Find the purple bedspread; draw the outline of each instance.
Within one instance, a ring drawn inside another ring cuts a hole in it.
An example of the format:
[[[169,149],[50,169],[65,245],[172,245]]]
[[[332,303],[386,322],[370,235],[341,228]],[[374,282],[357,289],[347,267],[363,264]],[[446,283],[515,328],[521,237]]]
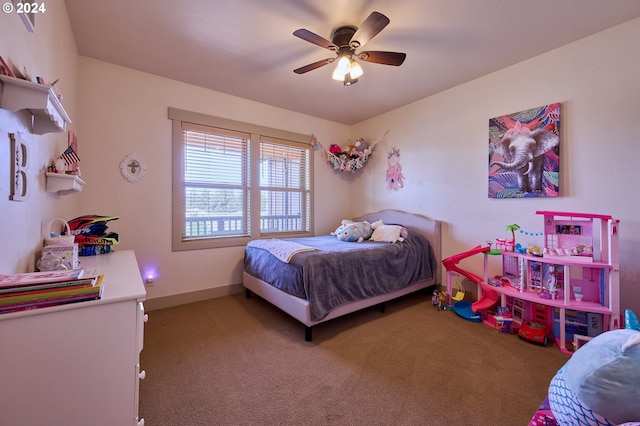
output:
[[[312,320],[317,321],[321,320],[334,309],[342,305],[399,290],[417,281],[433,279],[436,265],[433,251],[425,237],[416,232],[409,230],[409,234],[404,242],[391,244],[384,242],[343,242],[332,236],[287,239],[319,250],[295,254],[289,263],[282,262],[264,249],[250,247],[246,248],[244,260],[244,271],[288,293],[309,301]]]

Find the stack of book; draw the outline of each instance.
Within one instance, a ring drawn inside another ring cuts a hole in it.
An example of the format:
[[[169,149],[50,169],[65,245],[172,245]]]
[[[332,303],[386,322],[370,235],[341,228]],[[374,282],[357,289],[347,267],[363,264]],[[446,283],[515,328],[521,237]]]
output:
[[[90,300],[101,299],[103,284],[102,286],[103,276],[86,272],[82,269],[51,271],[6,275],[0,274],[0,314],[4,313],[13,312]]]

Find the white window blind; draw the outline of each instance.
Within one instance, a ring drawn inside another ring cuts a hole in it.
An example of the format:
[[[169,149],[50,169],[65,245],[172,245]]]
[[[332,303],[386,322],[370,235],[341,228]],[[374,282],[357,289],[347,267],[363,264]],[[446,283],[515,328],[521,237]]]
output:
[[[174,250],[186,250],[244,245],[250,240],[267,236],[273,238],[311,236],[313,227],[313,151],[308,142],[311,136],[170,108],[168,117],[173,120],[172,135],[173,176],[172,180],[173,208],[172,246]]]
[[[264,234],[278,232],[294,232],[309,231],[310,178],[309,173],[309,147],[299,144],[267,137],[262,137],[260,147],[260,232]]]
[[[185,223],[183,239],[191,239],[233,236],[245,236],[249,234],[248,212],[249,208],[249,170],[248,163],[250,134],[196,125],[189,123],[183,123],[184,159],[184,174],[183,178]]]

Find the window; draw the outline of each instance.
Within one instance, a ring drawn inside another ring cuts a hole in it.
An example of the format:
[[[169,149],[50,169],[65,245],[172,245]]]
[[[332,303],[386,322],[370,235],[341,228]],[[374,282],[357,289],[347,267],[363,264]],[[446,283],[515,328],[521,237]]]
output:
[[[242,245],[253,239],[263,237],[310,236],[312,227],[311,156],[313,152],[309,145],[309,136],[169,108],[169,118],[173,120],[173,250],[183,250]]]
[[[260,234],[299,232],[309,232],[310,219],[309,215],[310,195],[309,187],[310,147],[293,145],[286,141],[262,136],[260,143]]]

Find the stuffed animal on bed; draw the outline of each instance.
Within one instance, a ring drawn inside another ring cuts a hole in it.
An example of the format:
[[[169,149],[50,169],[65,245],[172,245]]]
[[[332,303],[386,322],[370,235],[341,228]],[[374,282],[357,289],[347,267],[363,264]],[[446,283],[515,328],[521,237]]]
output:
[[[625,313],[626,328],[602,333],[577,350],[551,381],[548,393],[549,406],[559,425],[616,425],[633,422],[640,422],[640,328],[636,315],[628,309]]]
[[[342,220],[341,225],[331,234],[336,236],[339,240],[347,242],[361,242],[370,238],[373,232],[373,226],[368,222],[356,222],[349,220]]]
[[[408,237],[408,233],[407,229],[400,225],[389,225],[385,224],[381,221],[377,221],[372,224],[372,228],[375,229],[370,238],[371,241],[378,241],[392,243],[401,242]]]

